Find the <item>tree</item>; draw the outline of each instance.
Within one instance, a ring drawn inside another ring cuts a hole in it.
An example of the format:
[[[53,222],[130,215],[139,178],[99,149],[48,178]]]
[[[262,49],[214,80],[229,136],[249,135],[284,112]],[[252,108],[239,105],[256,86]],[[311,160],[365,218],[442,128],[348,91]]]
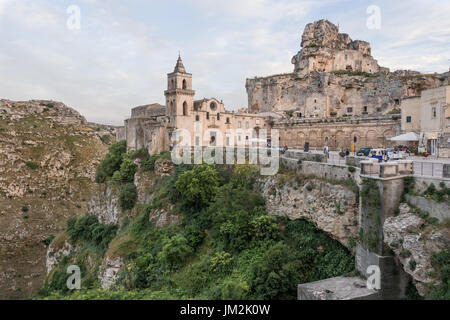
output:
[[[100,183],[104,183],[108,177],[112,177],[115,171],[119,170],[122,162],[123,156],[126,152],[126,141],[122,140],[112,145],[109,150],[105,157],[102,161],[97,169],[95,182]]]
[[[176,183],[176,188],[184,199],[191,205],[195,207],[205,207],[215,198],[219,184],[219,180],[218,174],[214,167],[203,164],[196,166],[191,170],[185,172],[179,177]]]
[[[129,183],[125,185],[121,191],[119,198],[119,205],[122,210],[131,210],[134,206],[137,199],[137,189],[134,183]]]

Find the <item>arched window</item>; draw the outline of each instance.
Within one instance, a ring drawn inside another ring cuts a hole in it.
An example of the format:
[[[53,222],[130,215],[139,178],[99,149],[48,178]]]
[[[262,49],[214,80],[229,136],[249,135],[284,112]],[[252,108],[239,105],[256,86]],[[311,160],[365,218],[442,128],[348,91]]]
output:
[[[186,101],[183,103],[183,116],[187,116],[187,109],[188,107]]]
[[[170,89],[174,89],[174,81],[172,78],[171,83]]]
[[[357,144],[357,136],[354,136],[353,140],[355,144],[356,142]]]
[[[185,79],[184,79],[182,83],[182,87],[183,89],[187,89],[187,83]]]
[[[213,110],[213,112],[216,108],[217,107],[215,102],[211,102],[210,105],[211,110]]]
[[[174,112],[174,106],[173,108],[174,105],[172,101],[170,103],[170,108],[169,109],[171,114],[175,113]]]
[[[217,113],[217,120],[220,121],[220,113]]]

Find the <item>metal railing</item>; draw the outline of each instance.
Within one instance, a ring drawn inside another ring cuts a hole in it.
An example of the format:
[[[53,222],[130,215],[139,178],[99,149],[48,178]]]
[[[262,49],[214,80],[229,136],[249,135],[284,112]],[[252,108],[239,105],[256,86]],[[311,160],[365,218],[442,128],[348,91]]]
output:
[[[444,163],[439,162],[425,161],[420,161],[414,160],[413,169],[414,176],[415,175],[432,177],[443,178],[444,172]]]

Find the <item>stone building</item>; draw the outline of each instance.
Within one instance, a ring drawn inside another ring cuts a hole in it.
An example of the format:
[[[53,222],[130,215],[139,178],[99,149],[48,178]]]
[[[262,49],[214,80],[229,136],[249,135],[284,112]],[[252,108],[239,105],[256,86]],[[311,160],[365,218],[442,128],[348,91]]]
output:
[[[333,149],[350,149],[354,143],[356,148],[365,147],[380,148],[394,145],[389,139],[401,132],[401,105],[403,100],[409,97],[419,96],[423,90],[441,86],[449,81],[449,73],[428,75],[410,71],[399,71],[391,72],[386,68],[381,67],[371,55],[370,43],[358,40],[353,41],[347,34],[339,33],[338,27],[326,20],[320,20],[307,25],[302,36],[301,49],[292,59],[293,72],[265,77],[257,77],[246,80],[249,113],[277,113],[281,119],[274,121],[274,128],[280,129],[280,144],[292,147],[303,147],[304,142],[309,142],[310,146],[321,148],[326,144]]]
[[[369,73],[386,72],[390,71],[386,68],[380,68],[377,62],[371,55],[371,48],[368,42],[358,40],[352,41],[348,34],[339,33],[338,27],[326,20],[319,20],[319,21],[307,24],[304,31],[301,44],[302,48],[297,55],[292,58],[292,62],[295,66],[294,72],[300,77],[304,76],[312,71],[329,72],[340,70],[365,72]]]
[[[441,157],[450,157],[450,86],[448,85],[422,91],[420,96],[404,99],[401,104],[402,126],[402,133],[415,132],[419,137],[418,145],[419,151],[428,152],[433,155],[437,155]]]
[[[177,143],[182,143],[181,139],[174,141],[172,133],[178,129],[183,129],[190,134],[190,145],[203,146],[217,146],[250,145],[253,138],[257,138],[261,129],[268,129],[263,116],[242,111],[238,112],[226,111],[223,101],[216,98],[204,98],[200,100],[194,100],[195,92],[192,85],[192,74],[187,72],[179,56],[173,72],[167,75],[167,89],[164,93],[166,100],[165,106],[156,103],[134,108],[130,119],[125,120],[124,126],[118,130],[117,136],[119,140],[126,139],[128,148],[136,150],[145,147],[152,154],[170,150]]]

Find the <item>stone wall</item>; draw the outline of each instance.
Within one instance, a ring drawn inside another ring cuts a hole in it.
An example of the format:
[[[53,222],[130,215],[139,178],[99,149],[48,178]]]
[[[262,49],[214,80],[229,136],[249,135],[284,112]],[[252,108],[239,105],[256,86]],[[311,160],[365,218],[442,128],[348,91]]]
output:
[[[417,196],[412,196],[407,194],[405,196],[407,201],[412,205],[423,211],[427,212],[430,216],[436,218],[441,222],[445,221],[446,219],[450,219],[450,208],[448,204],[444,203],[439,203],[433,200],[429,200],[423,197]]]
[[[356,141],[355,145],[357,149],[364,147],[380,148],[393,146],[395,144],[387,139],[396,135],[400,132],[400,121],[392,119],[391,117],[384,117],[362,120],[349,120],[341,122],[305,121],[289,122],[279,122],[274,125],[274,129],[279,129],[280,145],[286,145],[290,148],[298,148],[303,149],[305,142],[309,142],[310,147],[322,149],[326,144],[332,150],[351,150],[352,144]]]

